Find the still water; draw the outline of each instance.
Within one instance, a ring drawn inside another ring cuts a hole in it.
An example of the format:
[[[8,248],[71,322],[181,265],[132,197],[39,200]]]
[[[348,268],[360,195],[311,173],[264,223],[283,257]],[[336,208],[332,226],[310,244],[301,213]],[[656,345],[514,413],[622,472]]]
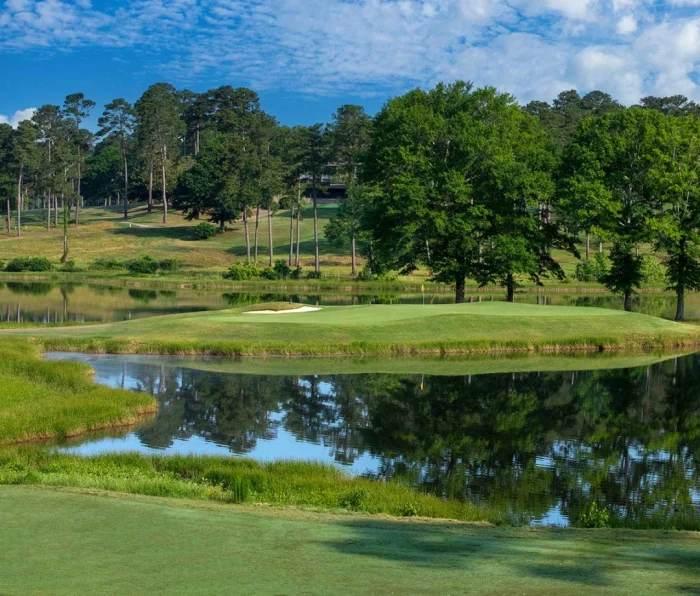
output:
[[[218,372],[217,361],[185,362],[165,358],[52,354],[49,358],[85,361],[95,369],[98,383],[152,393],[161,405],[156,417],[139,428],[120,436],[89,437],[62,447],[80,455],[129,450],[152,453],[233,454],[262,460],[301,459],[333,463],[353,473],[380,479],[403,477],[424,491],[504,508],[521,523],[564,525],[575,519],[595,500],[601,500],[631,524],[656,516],[700,517],[700,355],[678,358],[646,366],[628,369],[443,376],[404,374],[265,375]]]
[[[114,287],[105,285],[63,284],[28,282],[0,282],[0,321],[32,323],[98,323],[120,321],[153,316],[209,310],[218,310],[264,302],[283,301],[330,306],[356,304],[397,303],[420,303],[423,299],[420,294],[384,293],[354,295],[349,293],[297,294],[258,293],[192,289],[164,290]],[[623,304],[620,298],[605,294],[570,294],[559,292],[539,295],[531,292],[516,295],[516,301],[530,304],[588,306],[621,309]],[[672,319],[675,313],[675,297],[671,294],[643,294],[635,298],[634,311]],[[686,314],[689,319],[700,319],[700,294],[689,294],[686,299]],[[467,297],[467,301],[505,300],[505,294],[480,292]],[[426,295],[426,303],[453,303],[453,293],[446,291],[440,294]]]

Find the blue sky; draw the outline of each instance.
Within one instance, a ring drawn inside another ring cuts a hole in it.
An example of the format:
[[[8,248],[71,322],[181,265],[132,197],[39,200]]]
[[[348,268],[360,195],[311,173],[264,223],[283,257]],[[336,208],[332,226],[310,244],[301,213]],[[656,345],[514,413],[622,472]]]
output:
[[[700,0],[41,0],[0,0],[0,120],[15,123],[43,103],[61,103],[66,94],[81,91],[101,105],[119,96],[134,101],[149,84],[163,80],[198,91],[225,84],[251,87],[260,93],[264,108],[286,124],[308,124],[329,119],[337,105],[358,102],[374,113],[387,98],[411,88],[462,78],[511,92],[523,103],[532,99],[550,100],[564,89],[603,89],[629,105],[647,94],[683,94],[700,101]]]

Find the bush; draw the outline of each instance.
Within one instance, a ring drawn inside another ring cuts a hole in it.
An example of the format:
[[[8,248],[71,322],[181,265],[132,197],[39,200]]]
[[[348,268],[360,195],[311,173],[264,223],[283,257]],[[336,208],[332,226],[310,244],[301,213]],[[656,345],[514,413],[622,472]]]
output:
[[[261,273],[257,266],[250,264],[234,263],[223,276],[226,279],[237,281],[243,281],[252,279],[260,276]]]
[[[264,269],[259,272],[259,276],[266,280],[275,280],[279,279],[276,269],[268,267]]]
[[[5,267],[5,272],[42,272],[51,271],[53,267],[52,263],[47,259],[43,257],[20,257],[10,260]]]
[[[666,267],[662,264],[653,256],[648,255],[643,257],[641,269],[643,278],[643,283],[646,285],[650,285],[654,286],[659,285],[663,285],[666,281],[667,272]]]
[[[369,281],[390,282],[394,282],[398,280],[398,274],[393,271],[387,271],[379,273],[373,272],[370,267],[367,266],[358,273],[357,278],[358,281]]]
[[[160,264],[149,256],[144,256],[127,262],[126,267],[131,274],[155,274]]]
[[[321,279],[322,277],[322,272],[318,271],[318,272],[314,270],[307,273],[306,278],[311,280],[312,279]]]
[[[585,260],[579,263],[576,268],[575,277],[576,280],[582,282],[592,282],[603,283],[605,278],[609,272],[609,267],[606,259],[603,253],[597,253],[593,260]]]
[[[60,270],[64,272],[79,272],[80,270],[76,265],[74,260],[70,259],[72,260],[67,260],[62,266]]]
[[[303,270],[301,266],[297,266],[294,270],[291,271],[290,275],[291,279],[297,280],[302,279],[303,275]]]
[[[195,236],[198,240],[206,240],[213,237],[217,234],[217,230],[216,226],[208,222],[202,222],[193,228],[193,232]]]
[[[180,262],[176,259],[167,259],[160,261],[158,265],[159,269],[165,272],[170,272],[177,271],[180,266]]]
[[[90,269],[97,270],[114,270],[121,269],[125,268],[125,264],[115,259],[98,258],[94,260],[90,266]]]
[[[291,269],[286,260],[280,259],[275,261],[274,270],[278,279],[287,279],[291,273]]]
[[[606,507],[599,507],[594,501],[587,512],[582,513],[577,524],[578,527],[587,528],[606,528],[610,527],[610,514]]]

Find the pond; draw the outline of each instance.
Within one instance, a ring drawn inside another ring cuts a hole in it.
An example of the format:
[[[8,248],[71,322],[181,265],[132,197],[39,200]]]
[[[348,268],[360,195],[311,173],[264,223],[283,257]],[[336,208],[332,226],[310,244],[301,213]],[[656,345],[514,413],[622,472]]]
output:
[[[59,447],[76,453],[89,454],[130,450],[148,453],[233,454],[261,460],[300,459],[332,463],[356,474],[384,480],[399,477],[428,492],[503,508],[519,523],[565,525],[579,517],[595,499],[601,498],[632,524],[673,515],[700,517],[700,355],[681,357],[634,368],[620,368],[441,376],[420,374],[421,364],[414,366],[415,374],[311,374],[313,362],[305,361],[301,374],[292,374],[294,360],[255,369],[257,374],[238,372],[241,366],[215,360],[186,361],[157,357],[50,354],[49,358],[88,362],[95,370],[98,383],[152,393],[161,405],[156,417],[138,428],[120,435],[86,437]]]
[[[264,293],[185,289],[167,290],[116,287],[107,285],[42,283],[34,282],[0,282],[0,321],[31,323],[102,323],[154,316],[206,310],[218,310],[264,302],[283,301],[331,306],[340,305],[382,303],[420,303],[424,298],[419,294],[404,294],[397,292],[362,294],[327,292],[322,294]],[[622,299],[606,294],[580,294],[523,292],[516,295],[516,301],[530,304],[590,306],[619,309],[623,307]],[[643,294],[635,298],[634,311],[672,319],[675,313],[675,297],[671,294]],[[700,319],[700,294],[689,294],[686,299],[686,314],[689,319]],[[467,301],[504,300],[504,293],[475,292],[467,297]],[[427,303],[448,303],[454,301],[453,295],[448,291],[438,294],[428,294],[425,299]]]

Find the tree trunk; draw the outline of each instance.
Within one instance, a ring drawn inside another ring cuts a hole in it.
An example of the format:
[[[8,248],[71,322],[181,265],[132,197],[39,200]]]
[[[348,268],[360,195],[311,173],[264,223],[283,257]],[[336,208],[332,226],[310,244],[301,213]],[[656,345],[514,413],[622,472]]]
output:
[[[626,291],[624,294],[624,309],[627,313],[632,311],[632,295],[631,291]]]
[[[355,234],[353,231],[351,240],[352,252],[352,275],[354,278],[357,274],[356,261],[356,239]]]
[[[290,208],[290,216],[289,247],[289,257],[288,264],[291,269],[293,262],[293,258],[294,236],[294,208],[293,204]]]
[[[123,139],[121,140],[124,171],[124,218],[127,219],[128,217],[129,204],[128,193],[128,164],[126,152]]]
[[[11,199],[7,198],[6,203],[6,216],[7,232],[9,236],[11,233],[11,205],[10,200]]]
[[[507,292],[507,300],[510,304],[514,302],[515,294],[515,282],[513,274],[509,273],[506,280]]]
[[[254,235],[254,260],[256,264],[258,261],[258,251],[259,229],[259,224],[260,208],[259,203],[256,207],[256,219]]]
[[[685,307],[685,288],[681,285],[679,285],[676,290],[677,294],[677,308],[675,317],[675,321],[681,322],[685,320],[685,313],[684,315]]]
[[[22,195],[22,186],[23,168],[21,165],[20,167],[18,179],[17,200],[17,236],[20,237],[21,235],[21,213],[23,200]]]
[[[300,204],[297,208],[296,221],[296,251],[295,266],[299,268],[300,262],[300,229],[301,211]]]
[[[147,211],[149,214],[152,212],[153,204],[153,184],[154,164],[152,160],[149,166],[149,177],[148,194],[148,198]]]
[[[455,295],[455,302],[458,304],[463,304],[465,301],[465,290],[466,280],[465,276],[459,274],[456,276]]]
[[[314,211],[314,239],[315,261],[315,272],[318,273],[320,272],[319,245],[318,230],[318,218],[317,203],[316,190],[314,189],[313,205]]]
[[[166,177],[166,171],[165,164],[166,156],[165,152],[166,150],[164,146],[161,151],[161,162],[162,184],[162,191],[163,213],[163,223],[167,224],[168,205],[167,200]]]
[[[599,243],[599,253],[602,254],[604,249],[603,243],[601,240]]]
[[[270,267],[273,267],[274,261],[274,248],[273,244],[272,221],[272,214],[271,210],[268,210],[268,228],[269,250],[269,261]]]
[[[247,212],[247,207],[245,204],[243,207],[243,215],[244,227],[246,250],[247,264],[250,264],[251,260],[250,240],[249,235],[249,228]]]
[[[54,195],[53,199],[54,217],[54,227],[57,228],[58,226],[58,196]]]
[[[49,195],[45,195],[45,202],[47,210],[47,218],[46,223],[47,231],[50,231],[51,223],[51,200],[50,193],[47,194]]]
[[[64,199],[63,204],[63,254],[60,261],[61,263],[65,264],[67,260],[68,254],[68,218],[67,205]]]
[[[586,233],[586,261],[590,260],[590,233]]]

